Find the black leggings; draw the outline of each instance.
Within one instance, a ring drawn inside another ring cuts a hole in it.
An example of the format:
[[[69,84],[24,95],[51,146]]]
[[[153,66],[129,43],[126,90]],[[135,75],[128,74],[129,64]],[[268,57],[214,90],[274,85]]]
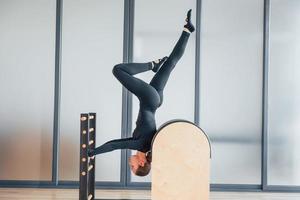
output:
[[[164,63],[159,70],[152,79],[149,84],[140,79],[133,76],[133,75],[150,70],[151,70],[151,62],[145,63],[123,63],[116,65],[113,69],[113,73],[115,76],[122,84],[125,87],[131,92],[137,96],[141,103],[152,106],[157,107],[161,105],[163,98],[163,90],[167,82],[171,72],[183,54],[190,34],[184,31],[182,31],[181,35],[169,57]]]

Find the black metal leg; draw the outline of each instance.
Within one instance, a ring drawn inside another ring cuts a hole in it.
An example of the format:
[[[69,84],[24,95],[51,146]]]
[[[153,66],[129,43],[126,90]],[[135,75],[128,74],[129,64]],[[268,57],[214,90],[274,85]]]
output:
[[[88,114],[81,114],[80,119],[80,164],[79,183],[79,200],[87,200],[87,188],[88,178],[87,174],[88,164],[88,156],[87,152],[88,144],[88,118],[89,118]]]

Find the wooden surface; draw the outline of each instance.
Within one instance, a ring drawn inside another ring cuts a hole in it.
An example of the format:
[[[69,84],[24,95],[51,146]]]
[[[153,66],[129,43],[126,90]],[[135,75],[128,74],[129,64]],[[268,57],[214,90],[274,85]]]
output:
[[[0,188],[0,200],[78,200],[78,189],[38,189],[34,188],[30,189],[18,188]],[[252,192],[254,193],[242,192],[239,193],[235,192],[210,192],[210,200],[300,200],[300,193],[272,193]],[[136,190],[96,190],[96,197],[100,198],[113,199],[146,199],[150,199],[150,191]]]
[[[196,126],[187,122],[175,122],[166,126],[160,130],[155,138],[152,149],[152,200],[208,200],[209,196],[210,147],[208,140],[205,134]]]

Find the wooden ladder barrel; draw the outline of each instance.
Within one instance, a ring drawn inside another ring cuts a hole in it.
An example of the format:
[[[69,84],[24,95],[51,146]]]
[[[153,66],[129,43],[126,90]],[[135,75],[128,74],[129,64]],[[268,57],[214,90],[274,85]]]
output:
[[[209,183],[210,171],[210,159],[211,151],[209,139],[205,133],[197,126],[191,122],[184,120],[172,120],[161,126],[152,142],[152,184],[151,192],[152,200],[208,200],[210,187]]]

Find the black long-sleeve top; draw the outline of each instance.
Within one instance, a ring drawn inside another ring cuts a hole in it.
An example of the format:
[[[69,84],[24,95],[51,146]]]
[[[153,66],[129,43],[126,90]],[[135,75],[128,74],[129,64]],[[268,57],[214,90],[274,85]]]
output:
[[[144,109],[140,109],[136,123],[136,128],[134,129],[132,137],[121,139],[117,139],[109,141],[98,147],[89,153],[91,155],[90,156],[104,153],[112,151],[118,149],[128,149],[137,150],[145,153],[151,150],[151,143],[154,136],[157,130],[156,128],[155,117],[155,111],[148,110]]]
[[[94,155],[112,151],[116,149],[129,149],[136,150],[147,153],[151,148],[151,144],[156,132],[157,132],[155,120],[155,110],[162,105],[163,99],[163,90],[171,72],[183,54],[190,34],[184,30],[180,36],[180,37],[170,55],[152,79],[149,88],[148,87],[132,78],[133,75],[144,71],[150,70],[149,63],[140,64],[132,64],[129,68],[127,64],[115,66],[113,72],[117,79],[128,89],[140,99],[140,109],[136,123],[136,127],[133,132],[133,136],[129,138],[114,140],[108,142],[98,147],[88,155]],[[149,89],[153,87],[157,90]]]

